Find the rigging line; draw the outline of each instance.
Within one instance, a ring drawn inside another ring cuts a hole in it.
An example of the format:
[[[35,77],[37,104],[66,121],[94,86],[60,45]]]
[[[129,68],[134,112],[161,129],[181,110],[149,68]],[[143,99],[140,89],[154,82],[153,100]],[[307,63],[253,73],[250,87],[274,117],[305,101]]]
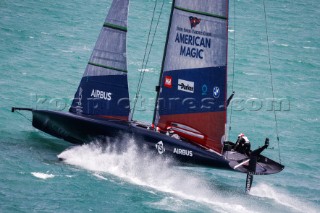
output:
[[[27,117],[23,114],[18,111],[16,111],[16,112],[29,121],[32,122],[32,120]]]
[[[149,58],[153,45],[155,36],[157,32],[158,26],[160,21],[160,17],[161,17],[164,4],[164,0],[162,0],[162,3],[158,17],[158,18],[155,29],[153,34],[152,39],[149,50],[145,64],[143,68],[144,71],[146,69],[148,64]],[[139,89],[137,93],[139,94],[141,89],[142,84],[144,77],[145,71],[142,72],[141,83]]]
[[[154,5],[153,12],[152,21],[151,19],[149,30],[147,41],[146,43],[144,55],[141,67],[141,71],[139,76],[139,80],[138,83],[134,102],[131,115],[131,119],[129,120],[132,120],[136,105],[139,93],[137,92],[140,91],[141,86],[142,82],[142,76],[144,72],[143,68],[144,66],[145,61],[148,47],[149,45],[149,41],[152,29],[154,17],[155,17],[155,11],[157,6],[157,2],[159,2],[156,0]]]
[[[142,88],[142,83],[144,78],[145,70],[147,67],[150,55],[153,45],[155,36],[157,32],[158,26],[160,21],[160,17],[161,17],[164,5],[164,0],[162,0],[162,3],[158,17],[154,32],[152,38],[148,54],[147,53],[147,57],[143,67],[142,68],[142,72],[140,74],[142,73],[141,78],[140,85],[137,91],[136,97],[140,94],[141,86]],[[136,101],[137,103],[137,98],[136,98],[134,107],[135,109]],[[133,108],[132,117],[134,113],[134,110]]]
[[[270,50],[269,38],[268,33],[268,24],[267,20],[266,9],[265,0],[263,0],[264,14],[265,23],[266,31],[265,30],[266,34],[268,48],[268,52],[269,66],[270,76],[272,92],[273,100],[275,99],[274,91],[273,80],[273,76],[271,63]],[[273,109],[274,115],[274,116],[276,127],[277,140],[278,144],[279,154],[279,160],[281,164],[280,147],[280,143],[278,127],[277,115],[275,109],[275,108]]]
[[[235,5],[236,1],[234,0],[233,3],[233,32],[234,36],[233,49],[233,58],[232,75],[232,92],[234,92],[234,86],[235,70],[235,64],[236,48],[236,31],[235,33],[236,24],[235,26],[236,9]],[[232,117],[233,109],[233,105],[231,102],[231,107],[229,119],[229,134],[231,131]]]
[[[151,43],[147,57],[147,58],[144,69],[145,70],[147,66],[149,59],[150,54],[153,46],[155,35],[156,35],[158,26],[160,21],[160,17],[161,17],[164,4],[164,0],[162,2],[162,4],[160,10],[159,17],[158,15],[158,19],[155,29],[155,31],[154,31]],[[145,71],[144,73],[143,71],[142,80],[143,81]],[[140,89],[141,89],[140,87],[139,91],[140,93]]]

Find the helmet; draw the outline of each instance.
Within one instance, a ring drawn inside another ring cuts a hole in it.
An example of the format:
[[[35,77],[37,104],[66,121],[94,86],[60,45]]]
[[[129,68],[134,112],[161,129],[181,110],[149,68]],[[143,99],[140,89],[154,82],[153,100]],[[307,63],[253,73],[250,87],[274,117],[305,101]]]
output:
[[[243,133],[240,133],[238,136],[238,138],[241,138],[245,136]]]
[[[175,133],[174,132],[171,126],[168,126],[167,129],[167,131],[171,134]]]

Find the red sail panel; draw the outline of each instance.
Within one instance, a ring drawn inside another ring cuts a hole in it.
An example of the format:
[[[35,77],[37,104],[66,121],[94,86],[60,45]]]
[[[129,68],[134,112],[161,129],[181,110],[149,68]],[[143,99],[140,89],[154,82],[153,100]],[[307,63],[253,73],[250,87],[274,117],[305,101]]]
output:
[[[225,112],[219,112],[215,113],[197,113],[189,115],[184,114],[180,115],[168,116],[162,115],[158,126],[162,129],[166,129],[168,126],[172,126],[175,132],[181,132],[174,129],[175,124],[184,124],[191,125],[196,130],[201,130],[200,133],[205,133],[203,138],[199,137],[200,134],[193,136],[191,133],[191,138],[194,138],[195,142],[201,145],[212,149],[220,153],[222,148],[222,140],[221,136],[223,136],[225,132],[225,127],[220,124],[226,124],[226,119]],[[192,133],[194,131],[188,131]]]

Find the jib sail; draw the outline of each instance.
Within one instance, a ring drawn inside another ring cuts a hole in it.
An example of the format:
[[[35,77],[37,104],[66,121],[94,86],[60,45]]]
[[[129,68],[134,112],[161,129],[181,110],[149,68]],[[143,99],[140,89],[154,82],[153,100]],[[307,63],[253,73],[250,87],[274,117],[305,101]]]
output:
[[[111,6],[108,14],[106,18],[99,36],[77,91],[73,100],[72,105],[69,111],[73,113],[91,115],[95,115],[105,117],[109,117],[128,120],[129,110],[130,112],[127,73],[126,44],[128,7],[129,0],[114,0]]]
[[[161,128],[171,127],[181,136],[217,152],[221,153],[222,149],[222,141],[224,140],[226,119],[227,67],[227,45],[228,11],[228,0],[174,0],[173,5],[164,58],[160,80],[160,89],[158,92],[157,103],[154,119],[155,124]]]

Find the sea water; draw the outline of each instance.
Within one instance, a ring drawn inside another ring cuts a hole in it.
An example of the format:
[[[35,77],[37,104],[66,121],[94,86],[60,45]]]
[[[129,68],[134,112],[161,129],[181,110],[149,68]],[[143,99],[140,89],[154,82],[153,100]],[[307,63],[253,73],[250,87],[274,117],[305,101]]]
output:
[[[83,73],[111,2],[110,0],[95,1],[91,0],[36,1],[0,0],[0,139],[0,212],[210,212],[320,212],[319,143],[320,114],[319,109],[320,25],[318,21],[320,8],[318,1],[266,0],[267,33],[262,0],[230,1],[228,79],[229,95],[233,90],[237,93],[228,111],[229,139],[234,140],[239,132],[243,132],[250,138],[253,149],[263,144],[265,138],[270,137],[270,148],[263,153],[287,166],[281,173],[268,176],[255,176],[251,194],[244,194],[245,175],[228,171],[195,167],[173,167],[172,163],[147,154],[136,146],[137,140],[128,136],[111,140],[127,140],[127,149],[121,153],[97,146],[96,142],[82,146],[74,146],[34,129],[30,123],[31,116],[29,112],[11,113],[10,108],[14,106],[44,109],[67,110]],[[134,119],[150,122],[152,118],[155,93],[154,88],[158,81],[168,21],[172,2],[165,0],[163,9],[147,67],[141,67],[155,0],[133,0],[130,4],[128,27],[128,61],[130,96],[134,97],[140,73],[146,71],[135,114]],[[278,145],[275,118],[272,108],[272,87],[276,99],[281,100],[276,107],[277,126],[280,140]],[[162,0],[158,0],[155,16],[159,16]],[[272,78],[270,72],[267,36],[269,41]]]

